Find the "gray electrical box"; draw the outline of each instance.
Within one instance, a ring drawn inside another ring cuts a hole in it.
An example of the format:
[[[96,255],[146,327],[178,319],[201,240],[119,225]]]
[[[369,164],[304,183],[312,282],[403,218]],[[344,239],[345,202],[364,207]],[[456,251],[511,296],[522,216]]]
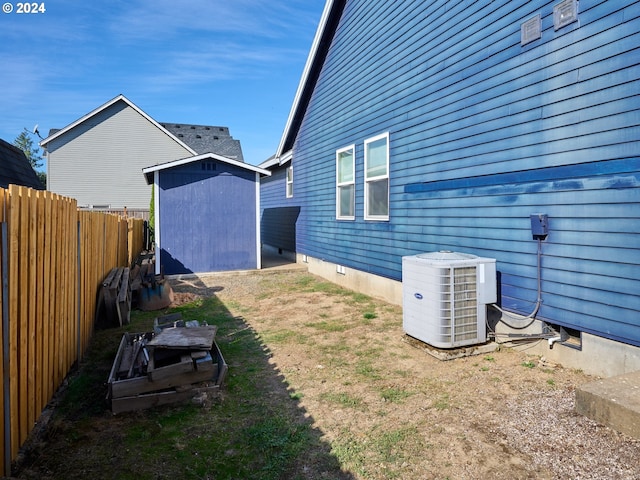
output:
[[[548,218],[547,214],[538,213],[530,215],[531,223],[531,231],[534,239],[545,239],[548,234]]]

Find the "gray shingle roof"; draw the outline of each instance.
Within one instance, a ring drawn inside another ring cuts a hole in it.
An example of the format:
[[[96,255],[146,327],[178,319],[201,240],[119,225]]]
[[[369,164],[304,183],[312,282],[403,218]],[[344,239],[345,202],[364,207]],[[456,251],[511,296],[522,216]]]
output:
[[[168,123],[160,123],[163,127],[180,140],[199,154],[214,153],[237,161],[244,162],[240,141],[236,140],[231,136],[227,127],[184,124]]]
[[[1,139],[0,140],[0,187],[7,188],[9,184],[23,185],[34,189],[43,190],[44,188],[37,175],[23,151],[11,144]]]

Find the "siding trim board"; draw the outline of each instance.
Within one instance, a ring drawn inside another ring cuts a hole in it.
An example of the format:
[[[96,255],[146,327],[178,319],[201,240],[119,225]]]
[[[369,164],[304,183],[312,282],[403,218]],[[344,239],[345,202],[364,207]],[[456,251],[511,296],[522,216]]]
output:
[[[154,232],[155,254],[156,260],[161,258],[160,250],[161,238],[162,233],[160,223],[160,190],[159,179],[160,171],[156,170],[153,174],[154,202]],[[155,261],[155,275],[161,275],[161,261]]]

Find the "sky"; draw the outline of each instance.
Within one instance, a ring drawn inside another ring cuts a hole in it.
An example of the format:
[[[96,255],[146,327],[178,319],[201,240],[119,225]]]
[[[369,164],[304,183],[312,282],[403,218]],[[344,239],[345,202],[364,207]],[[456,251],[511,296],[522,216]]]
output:
[[[26,128],[31,131],[37,123],[40,134],[45,138],[51,128],[63,128],[121,93],[156,121],[229,127],[231,135],[240,141],[246,163],[257,165],[276,152],[324,6],[325,0],[52,0],[37,3],[39,13],[17,13],[19,2],[2,0],[0,16],[0,138],[11,143]]]

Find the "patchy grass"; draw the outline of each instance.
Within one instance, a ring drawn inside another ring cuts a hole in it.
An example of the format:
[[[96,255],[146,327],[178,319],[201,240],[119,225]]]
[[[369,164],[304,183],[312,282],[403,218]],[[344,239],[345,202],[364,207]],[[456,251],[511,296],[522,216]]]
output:
[[[414,448],[408,448],[410,445],[415,448],[415,441],[417,437],[417,429],[412,425],[384,431],[373,438],[375,447],[381,460],[387,464],[392,463],[396,464],[404,459],[407,453],[414,450]]]
[[[404,478],[413,478],[403,473],[403,469],[407,466],[405,460],[414,455],[424,455],[425,446],[416,428],[412,425],[389,429],[386,425],[380,425],[362,437],[349,431],[344,431],[332,444],[332,451],[343,465],[358,474],[363,478],[383,478],[387,479]]]
[[[366,478],[370,478],[365,467],[369,447],[362,440],[355,437],[352,432],[345,430],[337,439],[332,442],[332,452],[337,458],[342,465],[351,470]]]
[[[360,359],[356,365],[355,372],[360,376],[367,380],[374,381],[378,380],[382,378],[380,372],[379,368],[374,365],[372,361],[365,359]]]
[[[263,343],[304,342],[304,337],[285,329],[260,336],[239,317],[234,317],[216,297],[209,297],[175,308],[169,312],[181,312],[184,319],[205,321],[218,326],[217,343],[231,367],[222,397],[213,399],[203,407],[190,404],[169,406],[111,416],[107,408],[105,383],[123,332],[151,331],[154,317],[168,312],[145,313],[132,312],[132,323],[125,328],[97,331],[91,349],[77,372],[71,377],[52,421],[54,427],[46,447],[27,459],[20,473],[21,478],[99,479],[104,478],[133,479],[252,479],[303,478],[303,464],[332,472],[340,479],[342,474],[336,459],[297,405],[303,395],[288,392],[286,383],[277,384],[277,375],[268,361],[269,354]],[[244,305],[231,305],[237,310],[249,311]],[[279,393],[289,401],[277,400]],[[99,442],[91,441],[98,435]]]
[[[328,332],[343,332],[352,328],[352,325],[347,324],[343,320],[336,319],[332,320],[327,320],[318,322],[314,322],[306,323],[305,326],[313,328],[319,331]]]
[[[305,344],[309,342],[309,338],[297,331],[286,329],[281,330],[273,331],[266,331],[262,332],[261,336],[264,342],[268,344],[272,343],[276,344],[291,343]]]
[[[406,390],[395,387],[387,388],[382,391],[381,394],[382,399],[388,402],[397,403],[402,403],[404,400],[412,395],[412,393]]]
[[[363,404],[361,399],[350,394],[345,392],[334,393],[332,392],[326,392],[321,395],[320,398],[328,402],[334,403],[342,407],[353,408],[361,408]]]
[[[450,401],[449,394],[447,393],[441,393],[433,402],[431,406],[437,410],[445,410],[450,408]]]

